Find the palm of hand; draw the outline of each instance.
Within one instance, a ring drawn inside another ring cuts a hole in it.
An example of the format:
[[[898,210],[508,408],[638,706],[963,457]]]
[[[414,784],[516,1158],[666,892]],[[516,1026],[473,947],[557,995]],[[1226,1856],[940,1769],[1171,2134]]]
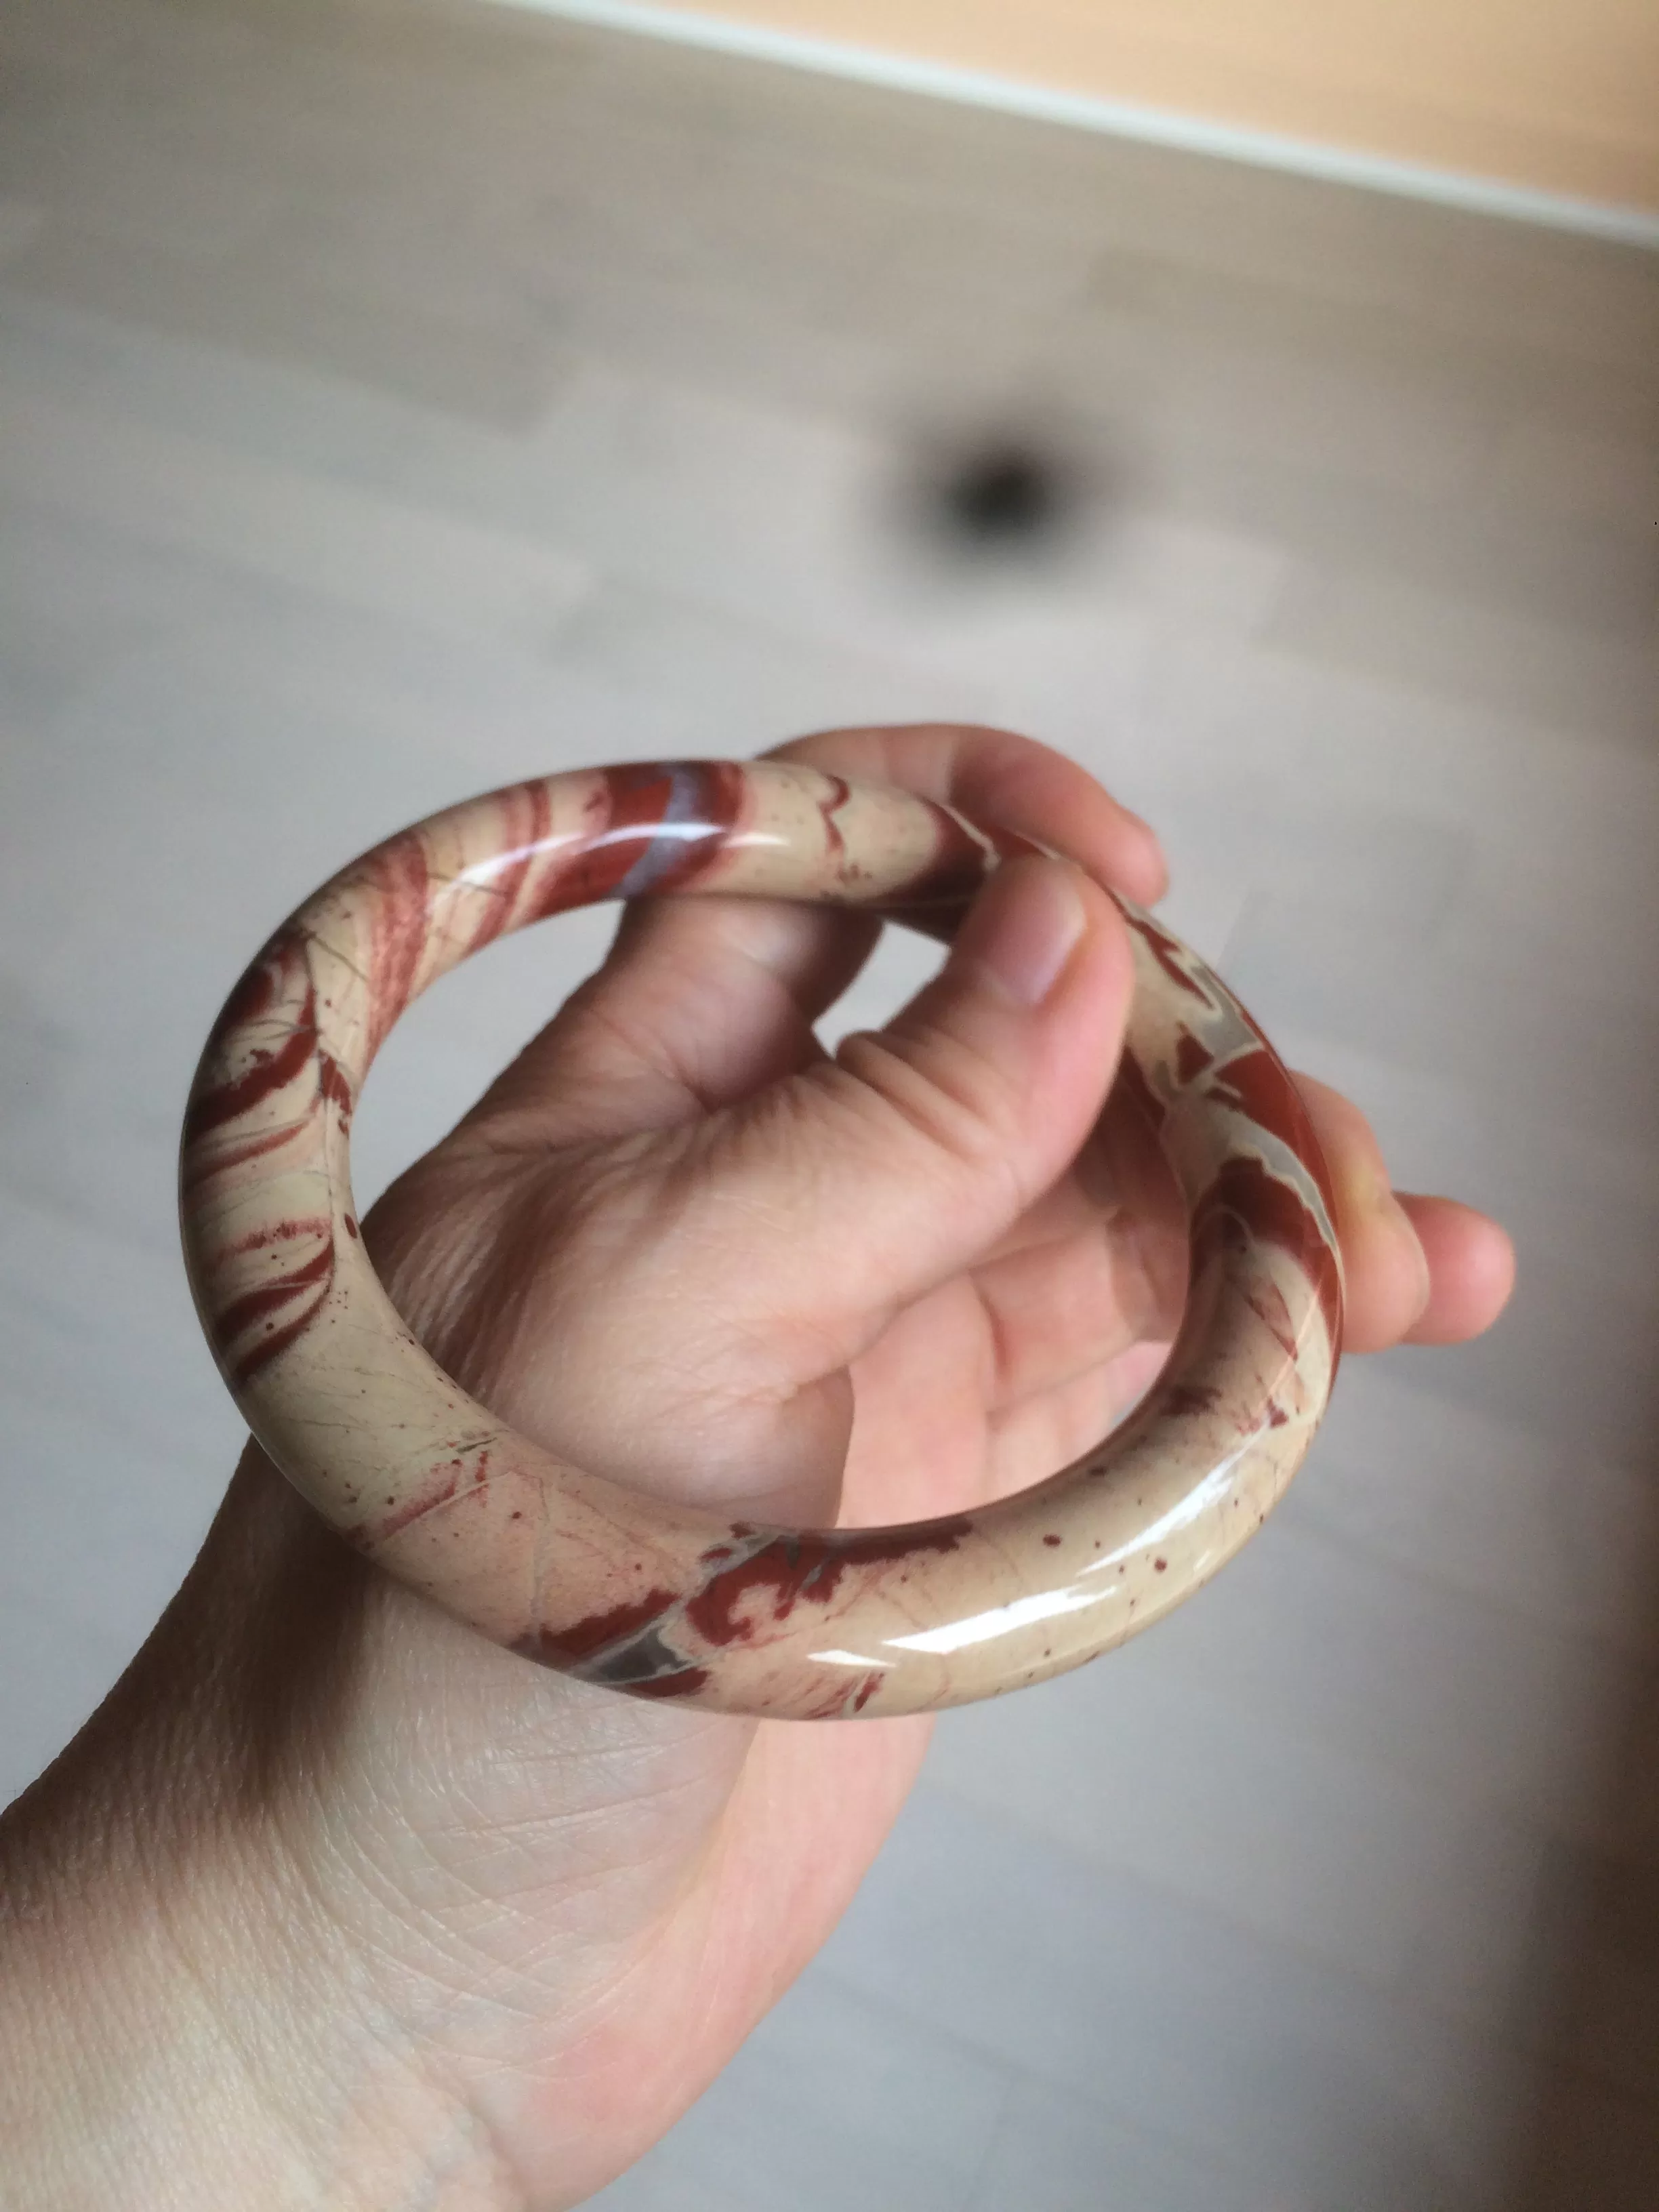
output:
[[[1100,1436],[1164,1348],[1147,1328],[1178,1309],[1182,1246],[1173,1223],[1155,1242],[1164,1297],[1148,1288],[1143,1230],[1102,1206],[1100,1177],[1144,1148],[1116,1120],[1091,1144],[1090,1160],[1027,1211],[981,1263],[891,1313],[892,1287],[875,1273],[840,1313],[802,1312],[786,1291],[799,1277],[757,1224],[734,1251],[695,1194],[720,1186],[708,1162],[747,1108],[684,1101],[696,1117],[595,1140],[589,1130],[639,1108],[639,1046],[612,1026],[602,987],[567,1017],[556,1103],[516,1131],[496,1104],[398,1188],[368,1229],[386,1280],[431,1349],[499,1413],[571,1457],[636,1486],[787,1521],[871,1522],[927,1517],[1041,1477]],[[886,1833],[927,1748],[926,1719],[836,1729],[711,1719],[628,1705],[611,1694],[541,1676],[382,1590],[400,1637],[442,1648],[447,1692],[460,1711],[486,1695],[492,1731],[452,1778],[425,1905],[446,1918],[476,1904],[473,1856],[505,1832],[516,1838],[512,1884],[489,1898],[489,1944],[529,1945],[555,1978],[526,2011],[553,2027],[546,2045],[532,2029],[514,2062],[559,2083],[531,2119],[473,2085],[521,2172],[558,2172],[562,2203],[626,2165],[708,2080],[830,1932]],[[571,1972],[593,1956],[642,1960],[574,2044],[564,2038]],[[716,1035],[744,1030],[771,1075],[780,1054],[817,1074],[823,1065],[801,1018],[770,1023],[727,1009]],[[785,916],[706,912],[667,924],[684,939],[791,930]],[[532,1740],[580,1735],[558,1743],[556,1783],[507,1749],[503,1708]],[[408,1729],[383,1711],[362,1724],[370,1743],[407,1742]],[[754,1296],[744,1311],[734,1283],[689,1297],[735,1260]],[[619,1430],[613,1388],[624,1374],[628,1419]],[[562,1144],[556,1117],[579,1116]]]

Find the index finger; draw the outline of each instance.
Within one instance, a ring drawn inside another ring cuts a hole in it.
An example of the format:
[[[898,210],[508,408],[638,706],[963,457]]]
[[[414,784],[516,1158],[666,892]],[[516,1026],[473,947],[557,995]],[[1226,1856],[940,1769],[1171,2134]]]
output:
[[[1143,904],[1154,902],[1168,890],[1168,867],[1158,840],[1147,823],[1118,802],[1083,767],[1051,747],[1010,731],[975,725],[941,723],[836,729],[811,734],[775,748],[765,757],[793,761],[855,780],[896,785],[952,806],[971,818],[1018,830],[1069,858],[1101,882]]]

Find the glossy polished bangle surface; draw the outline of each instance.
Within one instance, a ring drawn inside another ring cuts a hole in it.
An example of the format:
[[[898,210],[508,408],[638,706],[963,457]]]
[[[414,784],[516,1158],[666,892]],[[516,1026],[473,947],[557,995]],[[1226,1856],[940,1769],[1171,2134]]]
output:
[[[553,1668],[638,1696],[779,1717],[881,1716],[963,1703],[1076,1667],[1162,1616],[1221,1566],[1261,1523],[1305,1455],[1329,1395],[1340,1350],[1343,1288],[1328,1179],[1299,1093],[1256,1026],[1198,957],[1126,901],[1137,980],[1122,1071],[1158,1133],[1189,1212],[1190,1261],[1185,1319],[1166,1366],[1132,1417],[1073,1464],[1016,1497],[951,1518],[877,1529],[793,1531],[675,1507],[582,1471],[506,1428],[434,1364],[393,1309],[362,1248],[349,1179],[350,1116],[374,1053],[405,1006],[439,976],[498,937],[560,911],[604,899],[702,892],[776,896],[950,920],[1003,856],[1035,848],[915,795],[782,763],[692,761],[573,771],[492,793],[405,830],[341,871],[275,933],[233,991],[204,1051],[186,1114],[182,1163],[184,1243],[198,1310],[224,1378],[263,1447],[324,1517],[378,1565],[498,1642]]]

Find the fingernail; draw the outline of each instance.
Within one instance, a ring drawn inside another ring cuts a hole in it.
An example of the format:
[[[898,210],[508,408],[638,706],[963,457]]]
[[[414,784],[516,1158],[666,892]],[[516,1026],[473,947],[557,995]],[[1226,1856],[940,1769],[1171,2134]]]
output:
[[[957,939],[956,956],[975,965],[1012,1000],[1030,1008],[1041,1004],[1055,984],[1086,927],[1087,916],[1072,867],[1060,861],[1024,859],[1006,863],[971,908]]]
[[[1388,1224],[1392,1232],[1402,1241],[1413,1256],[1419,1285],[1416,1312],[1419,1316],[1426,1310],[1432,1290],[1431,1278],[1426,1255],[1410,1217],[1390,1190],[1385,1188],[1379,1198],[1376,1211]]]
[[[1140,833],[1147,850],[1147,856],[1156,871],[1158,879],[1163,888],[1145,894],[1152,897],[1162,896],[1168,887],[1170,879],[1169,862],[1161,841],[1152,826],[1144,818],[1126,807],[1121,810],[1127,822]]]

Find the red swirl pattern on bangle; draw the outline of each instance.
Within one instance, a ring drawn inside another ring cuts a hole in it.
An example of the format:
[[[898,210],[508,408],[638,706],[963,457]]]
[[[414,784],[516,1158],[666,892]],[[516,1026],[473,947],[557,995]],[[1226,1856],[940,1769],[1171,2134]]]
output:
[[[1226,1561],[1263,1521],[1305,1454],[1330,1393],[1340,1351],[1343,1287],[1328,1178],[1299,1094],[1258,1028],[1195,954],[1127,902],[1138,975],[1122,1073],[1158,1133],[1190,1210],[1191,1260],[1187,1313],[1166,1368],[1133,1415],[1080,1460],[1030,1490],[969,1515],[882,1529],[796,1531],[732,1521],[640,1496],[569,1465],[504,1427],[434,1364],[394,1310],[364,1254],[351,1200],[348,1139],[353,1107],[375,1051],[404,1006],[439,976],[505,932],[596,900],[708,890],[860,905],[944,933],[1002,855],[1034,848],[917,796],[778,763],[683,762],[574,772],[504,788],[407,829],[346,867],[277,931],[236,986],[208,1042],[186,1112],[181,1170],[185,1250],[200,1316],[228,1388],[271,1459],[336,1528],[387,1571],[502,1644],[594,1684],[732,1711],[804,1718],[892,1715],[993,1695],[1080,1664],[1164,1614]]]

